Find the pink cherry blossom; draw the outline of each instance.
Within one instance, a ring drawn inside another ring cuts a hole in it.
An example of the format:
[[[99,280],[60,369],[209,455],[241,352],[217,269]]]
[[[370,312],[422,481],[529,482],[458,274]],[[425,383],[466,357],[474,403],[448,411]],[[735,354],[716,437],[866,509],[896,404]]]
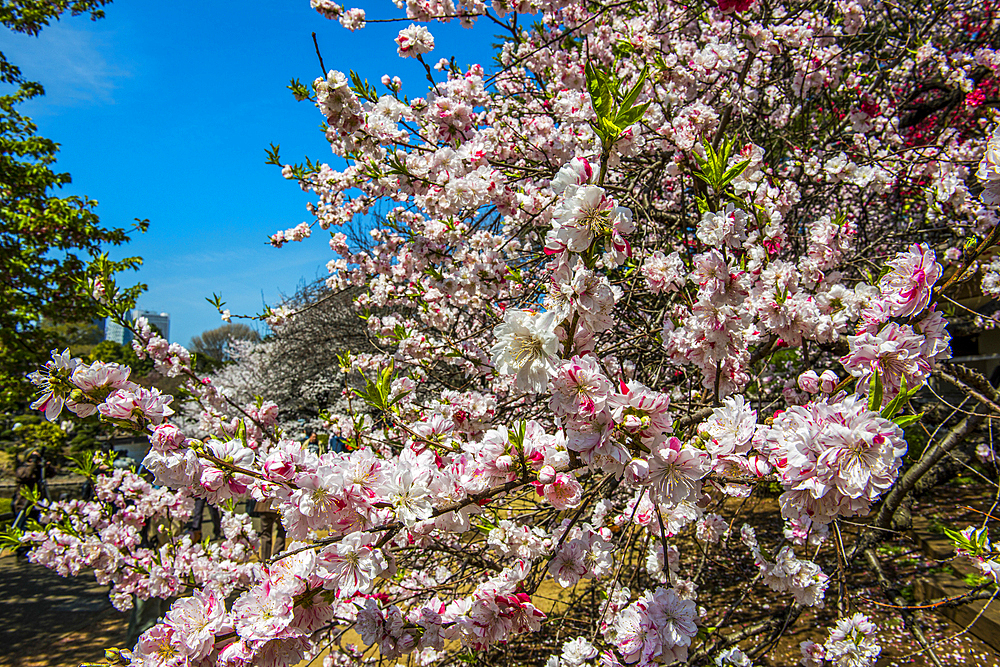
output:
[[[940,277],[943,269],[936,261],[935,254],[926,244],[913,244],[906,253],[900,253],[888,264],[894,269],[879,281],[879,290],[890,305],[891,316],[907,317],[919,314],[928,306],[934,285]]]

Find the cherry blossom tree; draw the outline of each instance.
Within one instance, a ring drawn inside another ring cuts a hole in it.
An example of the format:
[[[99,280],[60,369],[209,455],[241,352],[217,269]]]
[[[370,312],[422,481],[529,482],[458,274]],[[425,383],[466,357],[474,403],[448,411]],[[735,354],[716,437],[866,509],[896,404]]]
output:
[[[327,430],[350,444],[347,452],[317,454],[290,439],[273,400],[237,395],[193,372],[189,354],[136,321],[134,348],[213,410],[201,433],[185,433],[172,423],[171,398],[134,385],[120,365],[88,365],[59,352],[33,379],[40,392],[35,405],[53,419],[64,409],[148,433],[152,448],[143,465],[163,488],[158,504],[109,493],[90,504],[44,504],[50,523],[7,539],[34,545],[33,558],[66,572],[97,560],[116,600],[166,591],[180,597],[163,620],[109,662],[139,665],[291,665],[323,655],[325,666],[405,659],[424,666],[480,661],[565,667],[670,664],[748,665],[773,653],[797,626],[826,628],[800,646],[803,665],[871,665],[881,652],[876,624],[859,610],[859,571],[867,571],[887,604],[904,616],[916,647],[938,661],[915,608],[901,596],[879,544],[907,525],[913,493],[1000,413],[1000,394],[984,377],[951,360],[949,320],[971,310],[966,294],[997,295],[997,138],[991,125],[1000,47],[993,8],[970,3],[672,3],[464,2],[407,0],[396,53],[424,65],[428,87],[414,98],[389,74],[377,86],[339,70],[291,90],[318,107],[335,163],[286,164],[271,150],[285,177],[316,196],[311,219],[270,237],[276,247],[330,230],[329,291],[352,298],[329,317],[363,318],[366,336],[335,362],[343,375],[363,378],[327,416]],[[109,515],[149,526],[196,495],[227,509],[226,540],[217,547],[165,540],[157,552],[106,522]],[[434,21],[489,22],[506,33],[493,71],[435,58]],[[274,504],[289,537],[288,549],[264,563],[251,561],[252,532],[234,504],[248,497]],[[1000,566],[985,523],[950,535],[994,584]],[[309,319],[310,304],[291,304],[260,315],[280,334]],[[313,0],[313,8],[351,30],[364,29],[366,11]],[[265,385],[310,380],[263,365],[257,370]],[[944,604],[994,596],[989,581]],[[743,512],[748,502],[770,495],[772,516]],[[101,274],[99,296],[114,304],[114,277]],[[945,383],[959,391],[958,403],[934,398]],[[323,334],[303,325],[303,346]]]

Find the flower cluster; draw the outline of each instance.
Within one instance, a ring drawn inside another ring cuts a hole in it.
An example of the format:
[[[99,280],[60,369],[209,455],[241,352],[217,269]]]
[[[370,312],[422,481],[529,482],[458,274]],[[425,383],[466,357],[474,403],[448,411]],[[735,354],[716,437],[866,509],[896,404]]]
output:
[[[754,556],[756,566],[762,575],[764,583],[775,592],[791,592],[796,602],[808,606],[824,607],[823,602],[829,579],[814,562],[797,558],[792,548],[788,546],[782,547],[772,563],[763,554],[758,543],[754,529],[745,523],[740,534],[741,539]]]
[[[162,487],[156,489],[147,481],[129,470],[116,469],[95,476],[93,501],[43,502],[41,520],[49,528],[27,532],[22,539],[33,548],[28,555],[32,561],[50,568],[65,576],[78,575],[84,569],[91,569],[98,581],[111,586],[110,598],[118,609],[130,609],[134,599],[167,598],[181,594],[192,586],[209,584],[218,588],[223,598],[236,587],[252,581],[256,566],[249,562],[257,538],[244,516],[226,514],[226,534],[223,541],[210,545],[195,543],[186,535],[170,540],[189,521],[194,505],[193,498],[184,490],[174,492]]]
[[[977,90],[993,91],[1000,72],[1000,53],[971,35],[988,34],[993,15],[973,2],[948,3],[936,25],[915,25],[913,6],[844,2],[804,10],[794,3],[721,2],[694,14],[681,4],[641,2],[626,9],[552,0],[505,2],[399,0],[410,24],[397,35],[398,54],[426,72],[427,87],[387,74],[374,84],[335,69],[295,94],[316,104],[334,160],[281,169],[311,195],[310,220],[271,236],[271,243],[310,242],[314,226],[330,232],[329,278],[310,297],[281,304],[261,316],[274,330],[269,341],[235,350],[233,361],[210,377],[199,377],[187,352],[136,320],[133,347],[195,400],[179,420],[169,397],[138,385],[127,368],[59,355],[32,377],[40,391],[33,407],[54,420],[63,409],[148,436],[151,447],[143,463],[161,489],[130,474],[109,478],[98,502],[47,505],[49,525],[24,535],[37,561],[71,574],[90,566],[117,595],[178,597],[170,611],[134,648],[135,665],[292,665],[332,647],[327,665],[363,664],[366,651],[420,665],[453,664],[473,651],[487,663],[498,650],[517,661],[528,644],[548,647],[550,667],[669,663],[691,659],[745,667],[771,629],[746,629],[746,654],[724,639],[752,595],[778,593],[792,605],[823,606],[838,519],[865,515],[896,484],[908,446],[901,426],[919,419],[920,388],[951,355],[950,313],[978,307],[969,278],[981,270],[984,295],[1000,294],[1000,268],[985,252],[996,240],[997,139],[987,137]],[[473,23],[486,17],[509,36],[496,53],[497,70],[423,59],[436,48],[426,21]],[[740,548],[731,529],[757,495],[779,486],[785,543],[762,545],[751,525],[739,532],[755,566],[725,570],[748,596],[716,597],[717,567]],[[869,665],[878,654],[868,619],[857,616],[840,620],[826,644],[804,647],[807,660]],[[252,563],[253,530],[235,508],[251,498],[279,520],[290,541],[283,553]],[[183,520],[194,497],[227,507],[224,541],[196,545],[167,526]],[[312,0],[313,9],[355,31],[369,21],[363,11]],[[954,374],[969,399],[994,406],[987,387],[968,372]],[[938,80],[955,104],[939,111],[913,81]],[[331,438],[323,447],[297,442],[300,419]],[[908,27],[921,33],[915,58],[895,38]],[[968,166],[981,158],[979,197]],[[322,337],[338,340],[337,354],[318,348]],[[336,314],[320,307],[336,296]],[[344,644],[360,636],[364,651]],[[884,539],[874,526],[864,540]]]
[[[756,446],[766,453],[786,490],[780,497],[782,515],[789,520],[807,520],[824,525],[840,515],[846,517],[867,514],[868,509],[894,482],[907,449],[902,430],[894,423],[869,410],[867,397],[855,394],[847,397],[820,398],[802,406],[793,406],[776,416],[771,426],[759,428],[755,437]]]
[[[686,661],[693,636],[697,633],[695,603],[678,595],[675,589],[660,587],[646,593],[619,613],[614,624],[609,626],[605,634],[607,640],[615,645],[626,664],[647,665],[658,663],[669,664],[676,661]]]
[[[834,627],[830,631],[828,640],[823,645],[810,641],[802,642],[800,647],[803,655],[802,664],[808,667],[818,667],[828,664],[838,667],[867,667],[874,664],[881,652],[881,648],[875,641],[873,636],[877,627],[863,614],[857,613],[849,617],[839,619]]]

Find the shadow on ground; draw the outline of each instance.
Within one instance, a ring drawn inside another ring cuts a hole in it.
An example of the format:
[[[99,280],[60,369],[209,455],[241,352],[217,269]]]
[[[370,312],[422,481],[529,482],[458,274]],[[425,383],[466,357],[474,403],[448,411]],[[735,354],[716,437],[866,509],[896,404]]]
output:
[[[13,556],[2,556],[0,560],[0,647],[0,667],[71,667],[87,662],[95,662],[103,658],[105,648],[124,643],[128,615],[114,609],[108,598],[108,587],[97,584],[92,575],[64,578],[41,566],[28,563],[17,563]]]

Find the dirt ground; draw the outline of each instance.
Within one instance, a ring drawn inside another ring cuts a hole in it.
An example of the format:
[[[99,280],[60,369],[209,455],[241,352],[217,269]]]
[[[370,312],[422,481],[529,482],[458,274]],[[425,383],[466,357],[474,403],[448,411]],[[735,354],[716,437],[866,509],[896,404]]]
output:
[[[849,595],[841,603],[836,572],[835,551],[824,546],[815,559],[831,577],[823,609],[807,609],[760,665],[771,667],[794,667],[801,658],[800,643],[808,639],[823,644],[837,617],[838,604],[843,604],[848,613],[863,612],[877,627],[876,639],[883,649],[875,667],[892,667],[934,665],[904,623],[901,613],[890,606],[872,574],[858,561],[847,575]],[[942,572],[960,577],[972,567],[952,557],[938,560],[924,553],[914,536],[908,532],[896,534],[879,547],[878,552],[890,579],[903,585],[903,595],[914,605],[922,604],[913,597],[914,587],[904,584]],[[1000,667],[1000,654],[988,644],[937,612],[928,610],[916,612],[915,617],[935,653],[944,665],[973,665],[985,667]],[[987,487],[971,486],[947,488],[944,493],[914,504],[913,510],[921,526],[944,527],[964,527],[982,522],[983,515],[964,507],[971,506],[987,512],[992,504],[992,493]],[[707,598],[725,599],[733,590],[730,582],[734,573],[753,570],[753,564],[742,548],[722,553],[709,568],[702,588]],[[743,516],[772,544],[780,541],[781,521],[776,499],[764,497],[753,501],[742,509]],[[767,618],[772,608],[776,611],[785,607],[787,598],[758,586],[744,607],[748,611],[738,620],[749,625]],[[848,545],[854,541],[854,533],[861,527],[844,524],[844,540]],[[991,522],[990,534],[1000,536],[1000,527]]]
[[[13,555],[0,556],[0,642],[0,667],[71,667],[87,662],[102,660],[105,647],[118,646],[124,642],[127,628],[127,614],[114,610],[108,598],[108,587],[97,584],[91,575],[65,579],[41,566],[17,561]]]

